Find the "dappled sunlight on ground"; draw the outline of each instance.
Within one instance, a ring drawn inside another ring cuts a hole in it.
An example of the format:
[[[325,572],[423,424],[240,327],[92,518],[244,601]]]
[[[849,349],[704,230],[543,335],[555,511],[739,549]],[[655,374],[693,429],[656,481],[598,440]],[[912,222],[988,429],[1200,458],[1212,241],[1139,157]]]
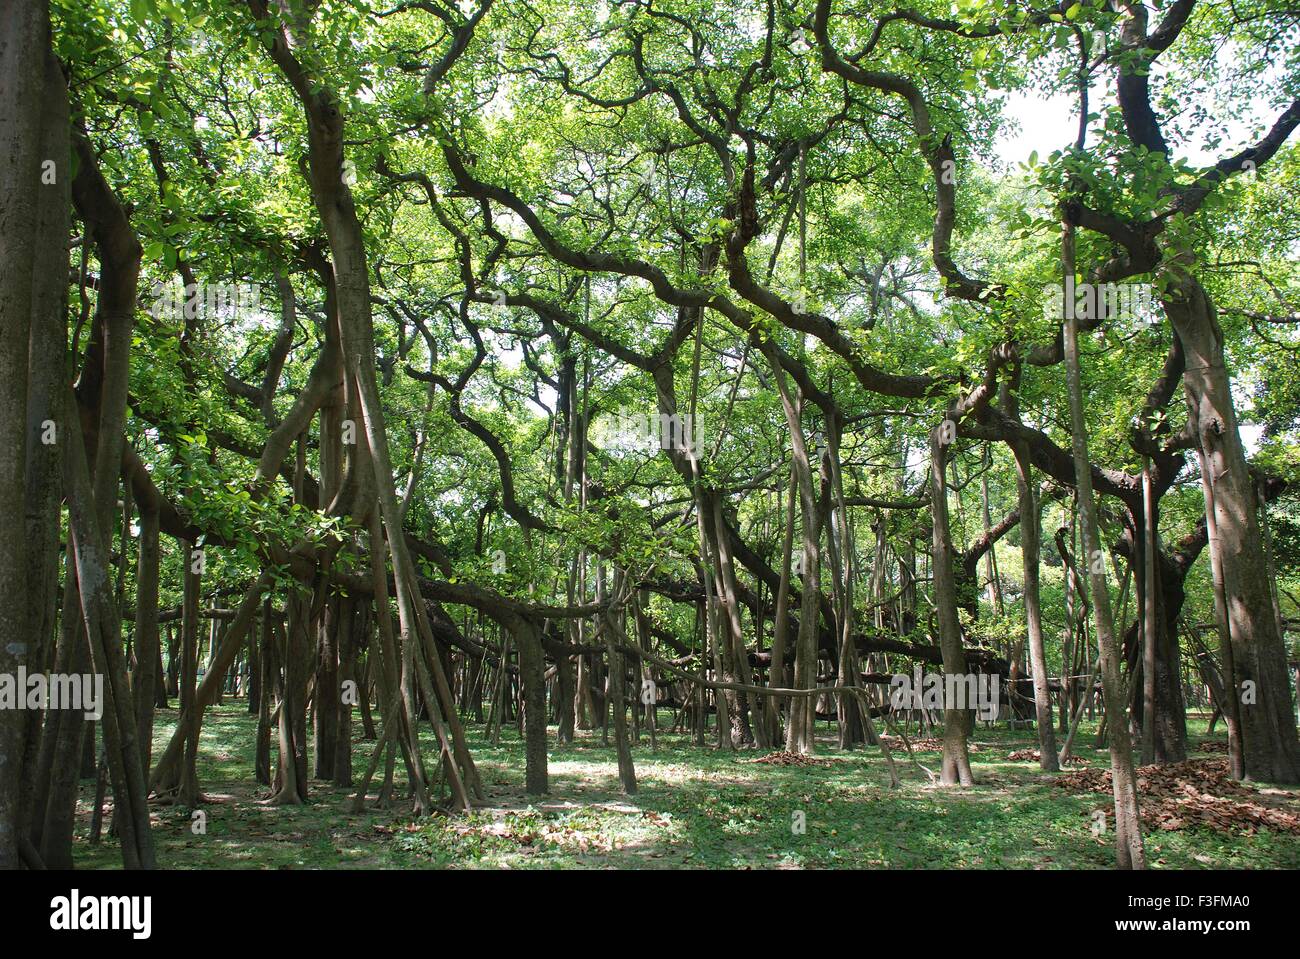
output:
[[[550,749],[550,795],[532,798],[523,793],[523,749],[516,730],[507,728],[496,746],[469,729],[486,801],[469,814],[412,819],[409,803],[399,798],[390,809],[373,809],[378,785],[372,785],[365,812],[349,813],[352,790],[312,780],[307,807],[265,806],[268,790],[253,781],[254,721],[239,702],[213,709],[203,729],[199,770],[207,828],[196,833],[191,809],[155,804],[153,811],[160,866],[178,868],[826,868],[1109,868],[1114,858],[1107,834],[1094,835],[1095,812],[1105,806],[1104,795],[1062,789],[1029,758],[1008,758],[1036,746],[1032,730],[979,729],[971,744],[976,786],[967,790],[937,786],[917,764],[938,770],[939,752],[914,747],[915,762],[898,743],[893,750],[902,786],[893,790],[878,747],[839,752],[829,734],[819,741],[817,761],[809,765],[749,751],[697,747],[689,736],[661,732],[654,753],[645,738],[633,750],[639,789],[631,798],[620,792],[614,748],[603,746],[598,732],[579,732],[575,743]],[[1148,834],[1148,855],[1154,867],[1300,867],[1300,837],[1264,828],[1255,835],[1192,829]],[[86,839],[94,783],[85,782],[79,812],[76,861],[90,867],[118,867],[121,861],[111,836],[93,847]],[[1107,753],[1092,749],[1092,730],[1080,731],[1082,769],[1108,769]],[[1269,789],[1268,802],[1300,812],[1300,791]],[[155,756],[170,734],[176,712],[164,711],[157,718]],[[373,748],[357,727],[353,767],[363,768]],[[1195,738],[1193,759],[1211,760]],[[399,760],[397,796],[403,796],[403,769]],[[429,735],[426,756],[435,756]]]

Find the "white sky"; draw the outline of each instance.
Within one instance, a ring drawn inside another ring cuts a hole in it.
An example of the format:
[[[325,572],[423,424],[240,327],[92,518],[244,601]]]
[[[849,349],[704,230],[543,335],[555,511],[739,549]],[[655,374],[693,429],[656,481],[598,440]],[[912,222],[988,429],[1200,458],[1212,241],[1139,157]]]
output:
[[[1019,129],[1005,129],[995,142],[994,149],[999,159],[1013,168],[1015,164],[1024,162],[1035,149],[1039,156],[1044,158],[1053,151],[1072,143],[1077,133],[1077,104],[1073,98],[1064,96],[1036,97],[1020,92],[1012,92],[1008,98],[1006,111],[1017,123]]]

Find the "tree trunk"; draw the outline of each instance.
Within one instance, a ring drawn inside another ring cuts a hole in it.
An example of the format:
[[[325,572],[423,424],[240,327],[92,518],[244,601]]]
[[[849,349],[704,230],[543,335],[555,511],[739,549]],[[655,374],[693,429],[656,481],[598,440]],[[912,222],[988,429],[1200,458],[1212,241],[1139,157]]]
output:
[[[968,670],[957,609],[957,588],[947,502],[946,455],[942,425],[932,431],[930,439],[930,479],[932,516],[934,600],[945,679],[945,692],[948,686],[947,676],[963,677]],[[946,701],[941,776],[941,784],[968,786],[973,784],[967,741],[970,714]]]
[[[1024,602],[1030,658],[1033,675],[1036,723],[1040,745],[1040,768],[1047,773],[1059,771],[1046,662],[1040,602],[1039,574],[1041,554],[1040,508],[1034,485],[1029,448],[1023,443],[1012,446],[1016,467],[1016,475],[1019,500]]]
[[[1083,402],[1078,343],[1078,328],[1074,305],[1075,264],[1073,224],[1066,222],[1063,233],[1063,274],[1066,279],[1066,294],[1064,298],[1064,346],[1079,516],[1099,648],[1106,717],[1109,734],[1116,827],[1117,866],[1126,869],[1145,869],[1145,858],[1139,818],[1131,742],[1125,709],[1127,699],[1120,670],[1094,496]]]
[[[159,574],[159,514],[157,508],[142,508],[140,518],[138,569],[136,588],[135,644],[136,668],[132,678],[132,689],[138,716],[138,736],[146,771],[151,761],[155,691],[160,648],[158,618]]]
[[[786,663],[789,631],[789,614],[794,538],[797,482],[795,470],[792,464],[787,491],[784,529],[780,557],[780,578],[777,590],[769,675],[769,686],[776,688],[785,688],[787,683]],[[772,742],[779,747],[784,744],[784,732],[781,725],[781,712],[786,700],[774,697],[769,700],[768,708],[771,716]]]
[[[42,191],[63,191],[63,185],[41,185],[41,121],[49,44],[48,10],[43,2],[15,2],[0,6],[0,153],[0,450],[0,556],[0,673],[15,675],[20,667],[39,668],[38,641],[29,631],[25,478],[28,442],[28,361],[34,299],[39,299],[35,237],[41,221]],[[0,710],[0,850],[0,869],[15,869],[31,857],[25,835],[22,794],[28,750],[28,715],[21,709]],[[70,175],[64,153],[56,157],[57,180],[66,182]],[[66,234],[51,238],[65,244]],[[55,276],[66,279],[66,267]],[[38,321],[44,328],[50,321],[44,317]]]
[[[798,408],[791,398],[783,370],[774,351],[769,348],[765,352],[777,385],[791,438],[793,469],[801,506],[802,520],[802,590],[799,628],[796,643],[793,689],[812,689],[816,687],[817,664],[817,629],[819,612],[820,548],[819,512],[813,490],[811,469]],[[786,738],[788,751],[808,755],[815,753],[816,695],[791,697]]]
[[[1245,778],[1291,784],[1300,782],[1300,752],[1286,661],[1286,650],[1273,613],[1265,551],[1257,516],[1255,491],[1240,438],[1228,373],[1224,364],[1223,336],[1211,300],[1195,277],[1185,275],[1164,294],[1162,302],[1187,355],[1184,382],[1190,418],[1200,444],[1208,513],[1214,513],[1209,548],[1222,577],[1223,608],[1233,664],[1228,696],[1239,703],[1242,750],[1241,770]]]
[[[365,693],[358,679],[357,661],[359,647],[363,641],[367,627],[366,607],[351,598],[340,598],[337,681],[340,692],[335,722],[333,772],[333,784],[346,787],[353,785],[352,764],[352,727],[353,707]]]
[[[68,235],[70,214],[69,115],[67,87],[57,60],[47,52],[45,67],[44,111],[40,155],[55,160],[55,181],[35,188],[38,198],[27,380],[27,440],[25,474],[27,575],[26,606],[28,647],[26,665],[29,672],[48,672],[53,654],[59,595],[59,547],[62,491],[60,447],[65,439],[57,430],[69,428],[65,407],[67,368]],[[37,820],[36,795],[45,795],[44,784],[36,784],[43,710],[28,710],[25,717],[25,752],[14,775],[20,782],[20,846],[32,833]]]
[[[184,541],[181,548],[183,597],[182,606],[180,695],[178,709],[178,728],[181,732],[182,754],[178,777],[175,781],[176,801],[187,807],[196,806],[200,800],[196,769],[198,736],[196,697],[198,684],[197,671],[199,616],[203,565],[201,552],[194,550],[191,543]]]
[[[539,637],[532,624],[520,620],[510,629],[515,638],[518,651],[524,710],[526,779],[525,789],[531,795],[542,795],[548,792],[546,697],[544,674],[544,660]],[[505,674],[504,659],[501,668]]]

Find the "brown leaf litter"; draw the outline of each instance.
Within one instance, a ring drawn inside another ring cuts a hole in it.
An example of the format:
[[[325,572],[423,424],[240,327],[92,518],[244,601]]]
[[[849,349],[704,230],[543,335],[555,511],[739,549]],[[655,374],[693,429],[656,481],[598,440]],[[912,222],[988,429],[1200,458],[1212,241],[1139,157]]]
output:
[[[1008,761],[1021,761],[1038,762],[1040,759],[1040,751],[1032,749],[1021,749],[1008,754],[1006,757]],[[1070,755],[1065,761],[1065,766],[1083,766],[1087,764],[1087,760],[1083,757],[1075,755]]]
[[[1144,825],[1161,830],[1179,830],[1202,825],[1219,832],[1252,835],[1262,828],[1300,835],[1300,803],[1261,796],[1257,788],[1229,778],[1226,758],[1199,758],[1173,764],[1142,766],[1137,769],[1137,784],[1140,813]],[[1066,773],[1053,781],[1054,785],[1074,793],[1093,792],[1109,794],[1111,790],[1111,771],[1094,768]],[[1105,808],[1106,815],[1113,818],[1113,808]]]
[[[830,766],[830,761],[826,759],[819,759],[792,752],[782,751],[777,751],[751,761],[755,763],[782,766],[799,766],[803,767],[820,766]]]

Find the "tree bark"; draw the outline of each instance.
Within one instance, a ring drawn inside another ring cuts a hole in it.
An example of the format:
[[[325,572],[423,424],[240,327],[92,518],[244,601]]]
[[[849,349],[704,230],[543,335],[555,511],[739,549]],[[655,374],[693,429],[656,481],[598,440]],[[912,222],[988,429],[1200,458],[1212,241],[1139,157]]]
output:
[[[1109,735],[1116,827],[1117,866],[1124,869],[1145,869],[1145,857],[1138,813],[1136,782],[1126,710],[1127,697],[1120,670],[1094,496],[1083,402],[1078,341],[1078,328],[1073,299],[1075,278],[1074,225],[1066,221],[1063,232],[1062,272],[1066,280],[1066,294],[1064,298],[1064,347],[1079,517],[1099,648],[1106,717]]]
[[[1030,455],[1026,443],[1012,444],[1016,467],[1017,488],[1019,500],[1024,602],[1031,667],[1033,671],[1036,725],[1040,744],[1040,768],[1047,773],[1059,771],[1046,662],[1040,601],[1039,571],[1041,560],[1041,535],[1040,508],[1035,491]]]
[[[948,676],[963,676],[969,671],[962,642],[957,603],[957,587],[947,501],[946,464],[946,448],[942,425],[932,430],[930,438],[930,476],[932,520],[934,597],[946,688]],[[973,782],[967,742],[970,714],[951,703],[946,703],[943,742],[943,757],[940,781],[944,785],[971,786]]]
[[[135,649],[136,667],[132,677],[132,690],[137,711],[138,734],[145,770],[149,768],[151,757],[155,694],[160,647],[158,617],[159,575],[159,510],[141,504],[138,567],[136,591]]]
[[[1162,297],[1165,310],[1187,354],[1183,379],[1191,423],[1196,431],[1202,457],[1207,513],[1214,514],[1209,546],[1222,583],[1223,614],[1231,650],[1229,697],[1239,704],[1242,761],[1239,765],[1244,778],[1283,783],[1300,783],[1300,750],[1286,661],[1286,650],[1273,613],[1265,551],[1256,510],[1256,496],[1239,433],[1228,373],[1224,364],[1223,336],[1210,298],[1196,278],[1188,274],[1170,287]]]
[[[45,3],[28,1],[0,5],[0,156],[0,450],[0,541],[5,545],[0,551],[0,672],[15,676],[19,667],[38,667],[39,659],[29,628],[26,512],[24,500],[28,437],[28,356],[35,285],[36,245],[31,242],[40,221],[41,191],[62,188],[41,185],[41,114],[49,44],[48,10]],[[23,710],[0,710],[0,853],[0,869],[20,868],[24,818],[21,794],[28,747],[28,717]],[[59,178],[66,181],[70,174],[63,156],[53,158]]]
[[[802,587],[799,629],[796,640],[793,689],[812,689],[816,686],[817,664],[817,629],[819,612],[820,547],[819,513],[813,490],[811,469],[798,409],[791,398],[783,370],[771,346],[764,350],[777,385],[791,438],[793,468],[802,512]],[[809,756],[815,752],[816,695],[794,697],[790,702],[786,736],[787,750]]]

